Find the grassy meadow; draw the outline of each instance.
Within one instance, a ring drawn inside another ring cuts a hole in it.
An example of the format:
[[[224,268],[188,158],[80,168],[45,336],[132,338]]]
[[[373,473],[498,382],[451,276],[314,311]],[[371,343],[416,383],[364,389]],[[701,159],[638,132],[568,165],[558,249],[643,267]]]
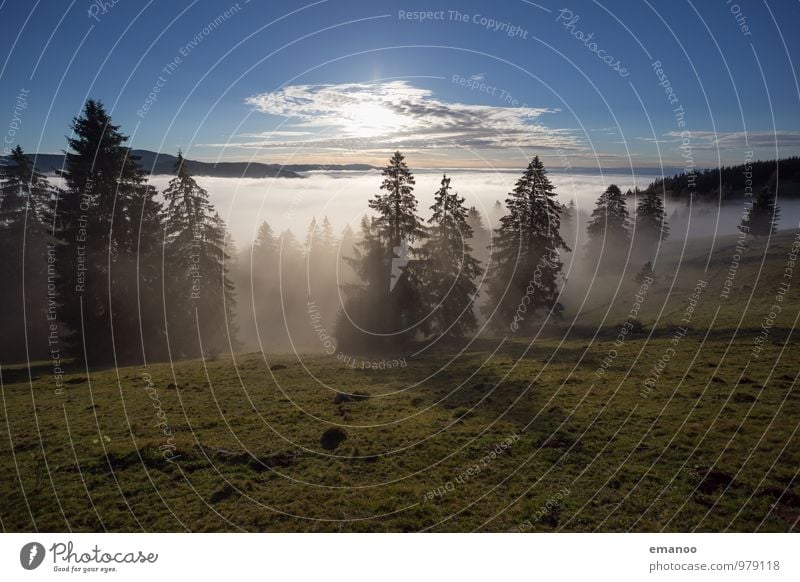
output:
[[[741,259],[727,300],[720,297],[736,247],[736,237],[718,239],[710,263],[704,241],[671,241],[637,317],[639,324],[618,340],[639,286],[632,275],[600,282],[575,316],[585,294],[569,289],[564,319],[545,327],[538,338],[482,337],[456,351],[441,349],[406,358],[402,366],[362,369],[358,355],[351,366],[323,352],[221,355],[215,359],[92,371],[71,368],[58,394],[49,362],[3,368],[0,420],[0,524],[5,531],[603,531],[792,531],[800,519],[798,339],[792,332],[800,312],[800,280],[783,277],[796,231],[781,231],[768,245],[755,241]],[[762,327],[783,281],[791,283],[766,334]],[[707,283],[694,303],[689,324],[684,319],[698,280]]]

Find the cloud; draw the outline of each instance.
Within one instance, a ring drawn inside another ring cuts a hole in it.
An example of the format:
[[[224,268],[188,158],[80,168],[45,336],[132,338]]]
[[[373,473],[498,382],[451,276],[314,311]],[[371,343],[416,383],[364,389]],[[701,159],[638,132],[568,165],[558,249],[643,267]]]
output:
[[[360,83],[287,86],[274,92],[252,95],[245,102],[260,112],[285,119],[281,132],[261,134],[264,139],[230,144],[241,148],[308,148],[342,150],[353,152],[399,147],[421,149],[460,148],[480,150],[502,148],[529,148],[572,151],[584,151],[585,147],[573,130],[549,128],[542,123],[542,118],[559,110],[542,107],[504,107],[448,102],[434,97],[432,91],[413,86],[404,80],[379,83]],[[312,132],[314,136],[285,136],[286,130]],[[303,139],[276,139],[283,137],[303,137]]]
[[[795,148],[800,147],[800,131],[787,131],[777,130],[775,131],[723,132],[701,131],[691,131],[688,136],[691,141],[692,149],[718,149],[722,150],[750,148]],[[658,140],[661,143],[678,143],[682,141],[682,132],[672,131],[664,134],[665,139]]]

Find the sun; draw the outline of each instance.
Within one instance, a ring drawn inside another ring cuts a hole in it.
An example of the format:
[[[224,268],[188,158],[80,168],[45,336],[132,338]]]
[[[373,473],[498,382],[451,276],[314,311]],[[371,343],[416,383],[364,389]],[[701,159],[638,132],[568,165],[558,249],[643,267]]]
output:
[[[350,104],[342,113],[344,129],[348,134],[358,137],[373,137],[390,134],[409,127],[409,121],[405,116],[401,115],[382,105],[374,103]]]

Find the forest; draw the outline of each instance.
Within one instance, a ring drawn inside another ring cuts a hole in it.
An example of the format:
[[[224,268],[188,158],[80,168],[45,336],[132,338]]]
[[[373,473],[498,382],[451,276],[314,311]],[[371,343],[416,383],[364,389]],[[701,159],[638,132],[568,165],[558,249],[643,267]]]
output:
[[[88,100],[81,115],[71,122],[61,186],[57,187],[34,168],[34,161],[17,145],[0,174],[0,200],[4,325],[2,352],[6,362],[74,359],[91,368],[193,358],[251,349],[262,351],[334,346],[337,353],[410,353],[420,344],[460,346],[477,335],[530,335],[543,320],[560,318],[565,308],[558,295],[564,281],[563,261],[571,252],[608,273],[620,272],[629,248],[641,269],[637,278],[649,276],[659,245],[670,235],[664,209],[665,197],[685,187],[686,176],[658,180],[644,190],[624,191],[612,184],[599,194],[582,238],[574,237],[579,224],[574,203],[560,204],[542,161],[534,156],[504,199],[500,221],[495,229],[457,193],[457,176],[443,175],[432,206],[423,215],[414,192],[415,178],[399,150],[388,160],[373,198],[367,201],[359,228],[336,233],[326,217],[313,218],[302,241],[290,231],[274,232],[266,220],[239,251],[208,195],[178,151],[171,181],[159,193],[127,145],[128,139],[98,100]],[[774,165],[753,163],[754,181],[761,185],[753,194],[738,229],[755,238],[775,232],[778,214]],[[742,186],[742,169],[724,168],[701,173],[696,181],[706,189],[721,179],[733,189]],[[797,172],[798,158],[780,161],[787,173]],[[583,240],[580,248],[569,248],[572,240]]]

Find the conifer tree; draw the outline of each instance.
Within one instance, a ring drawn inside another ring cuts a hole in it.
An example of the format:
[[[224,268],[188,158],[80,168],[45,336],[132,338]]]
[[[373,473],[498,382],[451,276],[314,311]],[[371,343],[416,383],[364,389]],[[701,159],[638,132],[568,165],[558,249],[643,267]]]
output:
[[[776,202],[774,190],[774,186],[776,181],[774,173],[769,182],[753,197],[753,201],[750,209],[746,216],[741,221],[740,229],[744,232],[757,238],[764,236],[768,236],[776,232],[780,209]]]
[[[547,176],[545,168],[537,156],[532,160],[506,200],[506,215],[501,218],[500,227],[495,231],[493,264],[490,268],[488,290],[490,300],[484,308],[487,313],[495,312],[491,324],[496,329],[502,330],[523,331],[532,329],[535,323],[534,312],[550,309],[557,316],[564,310],[557,299],[562,267],[560,252],[569,249],[560,234],[561,205],[555,200],[555,189]]]
[[[111,121],[101,102],[89,99],[81,115],[73,120],[66,161],[65,190],[56,205],[58,236],[63,240],[58,251],[60,312],[64,323],[72,332],[68,339],[74,354],[86,353],[90,364],[140,360],[143,346],[160,346],[161,327],[158,308],[159,258],[157,254],[159,238],[159,204],[154,200],[155,189],[147,185],[144,173],[125,144],[128,138]]]
[[[400,152],[395,152],[382,172],[381,192],[369,201],[369,207],[377,213],[375,219],[362,221],[362,239],[359,244],[360,248],[351,264],[361,280],[361,285],[350,286],[351,296],[345,306],[345,320],[349,311],[358,311],[357,318],[345,322],[341,317],[337,326],[339,341],[353,345],[369,345],[369,334],[378,334],[370,344],[375,348],[402,346],[412,339],[418,330],[417,323],[421,321],[425,310],[419,285],[420,277],[413,275],[415,251],[414,244],[424,238],[426,234],[421,218],[417,214],[417,201],[413,193],[415,181]]]
[[[471,206],[468,210],[467,217],[467,224],[472,230],[473,236],[472,240],[473,254],[481,263],[487,262],[492,235],[490,230],[486,225],[482,216],[475,206]]]
[[[54,295],[48,292],[48,283],[55,285],[54,240],[50,232],[52,228],[52,207],[55,197],[54,190],[45,177],[36,171],[31,162],[18,144],[11,152],[8,165],[0,167],[0,276],[0,308],[2,312],[3,332],[0,336],[0,352],[3,364],[46,356],[49,337],[49,323],[55,323],[57,312]]]
[[[463,205],[464,199],[451,190],[451,179],[445,175],[442,179],[440,188],[435,195],[435,202],[431,207],[432,215],[429,221],[428,237],[421,249],[419,261],[425,304],[435,307],[429,320],[434,334],[451,338],[460,338],[475,331],[478,324],[472,307],[478,293],[475,281],[483,274],[478,261],[472,255],[472,248],[469,242],[473,236],[473,229],[468,223],[469,212]]]
[[[167,303],[166,311],[171,351],[183,356],[196,356],[201,354],[201,342],[206,354],[229,350],[229,343],[236,341],[232,333],[234,290],[228,274],[225,224],[209,201],[207,191],[198,185],[190,173],[181,152],[178,153],[175,169],[176,175],[163,193],[166,205],[164,216],[164,237],[165,251],[170,277],[167,283]]]
[[[665,218],[664,203],[655,188],[648,188],[639,198],[636,214],[636,226],[637,248],[641,250],[643,244],[645,253],[652,254],[659,242],[667,239],[669,235],[669,227]]]
[[[574,200],[570,200],[568,204],[562,205],[561,222],[561,234],[563,239],[568,243],[574,241],[577,230],[577,209]]]
[[[630,230],[626,197],[616,185],[612,184],[606,190],[598,199],[587,228],[588,239],[587,244],[587,256],[590,261],[603,260],[605,266],[617,265],[625,258],[628,248],[630,244]]]

